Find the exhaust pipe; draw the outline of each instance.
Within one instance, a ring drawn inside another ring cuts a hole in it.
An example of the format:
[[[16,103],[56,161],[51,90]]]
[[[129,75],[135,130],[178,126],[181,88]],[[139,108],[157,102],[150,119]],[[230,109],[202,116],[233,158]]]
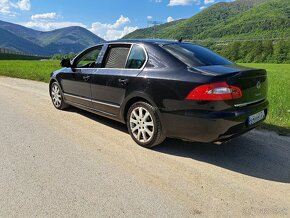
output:
[[[219,145],[223,144],[223,142],[221,141],[217,141],[212,144]]]
[[[213,144],[218,145],[226,144],[227,143],[231,141],[232,140],[226,140],[224,141],[219,141],[213,142]]]

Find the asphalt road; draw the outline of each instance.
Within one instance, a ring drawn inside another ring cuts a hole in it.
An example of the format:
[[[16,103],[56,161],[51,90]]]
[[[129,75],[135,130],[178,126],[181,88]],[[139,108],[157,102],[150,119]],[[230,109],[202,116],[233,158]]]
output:
[[[0,217],[143,217],[190,217],[194,216],[213,217],[255,216],[262,217],[290,217],[290,138],[279,136],[271,132],[253,131],[223,146],[185,142],[178,140],[167,140],[160,146],[152,150],[141,148],[132,141],[124,125],[74,108],[64,111],[59,111],[54,108],[48,95],[48,85],[44,83],[0,77]]]

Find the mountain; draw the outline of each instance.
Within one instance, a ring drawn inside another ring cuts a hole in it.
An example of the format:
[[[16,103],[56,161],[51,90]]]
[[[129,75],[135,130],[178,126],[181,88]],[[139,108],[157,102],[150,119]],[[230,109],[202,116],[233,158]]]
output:
[[[64,28],[51,31],[45,32],[35,30],[19,25],[2,21],[0,21],[0,48],[5,48],[26,53],[30,53],[40,55],[51,55],[61,53],[65,54],[66,53],[72,52],[76,53],[88,47],[104,41],[106,41],[97,36],[91,32],[84,28],[75,26],[71,27]]]
[[[188,40],[210,40],[214,41],[218,39],[228,39],[267,38],[286,38],[290,36],[290,0],[237,0],[233,2],[223,2],[215,4],[192,17],[188,19],[181,20],[153,27],[137,30],[125,36],[124,39],[135,38],[157,38],[178,39],[181,37]]]

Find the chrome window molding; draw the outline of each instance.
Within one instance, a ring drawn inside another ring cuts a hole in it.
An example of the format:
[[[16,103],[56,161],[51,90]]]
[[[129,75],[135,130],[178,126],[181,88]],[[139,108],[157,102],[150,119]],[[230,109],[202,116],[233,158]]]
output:
[[[143,71],[149,59],[148,53],[147,52],[145,48],[142,44],[134,43],[121,43],[115,42],[113,43],[106,43],[94,46],[92,48],[98,47],[98,46],[107,44],[108,45],[130,45],[130,49],[128,54],[127,56],[126,63],[127,63],[129,56],[134,45],[139,46],[143,49],[144,52],[146,57],[145,61],[142,67],[137,69],[122,68],[73,68],[76,69],[95,69],[114,70],[123,70],[134,71],[138,70]],[[74,61],[78,56],[73,60]]]

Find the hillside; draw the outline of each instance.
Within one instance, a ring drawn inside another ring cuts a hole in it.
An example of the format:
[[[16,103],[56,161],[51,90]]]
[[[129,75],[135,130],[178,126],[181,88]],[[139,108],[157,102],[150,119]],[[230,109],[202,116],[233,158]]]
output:
[[[144,29],[140,29],[133,32],[123,38],[156,38],[177,39],[181,37],[188,40],[200,40],[233,39],[243,39],[260,37],[269,38],[280,38],[289,37],[290,33],[290,0],[237,0],[233,2],[226,2],[218,3],[202,11],[191,18]]]
[[[0,48],[6,48],[26,53],[31,53],[41,55],[51,55],[59,53],[67,53],[72,52],[76,53],[88,47],[93,45],[104,41],[104,40],[87,30],[81,27],[69,27],[46,32],[43,32],[24,27],[20,25],[10,23],[2,21],[0,21]]]

